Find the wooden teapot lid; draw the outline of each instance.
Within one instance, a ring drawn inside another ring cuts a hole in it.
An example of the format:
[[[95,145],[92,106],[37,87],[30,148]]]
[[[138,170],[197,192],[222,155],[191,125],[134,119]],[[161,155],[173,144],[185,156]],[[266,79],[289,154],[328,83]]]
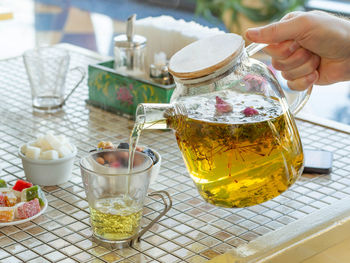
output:
[[[229,33],[227,34],[220,34],[194,42],[180,50],[172,56],[169,62],[169,72],[175,77],[181,79],[189,79],[203,77],[225,66],[232,61],[235,57],[241,53],[244,46],[244,41],[242,37],[236,34]]]

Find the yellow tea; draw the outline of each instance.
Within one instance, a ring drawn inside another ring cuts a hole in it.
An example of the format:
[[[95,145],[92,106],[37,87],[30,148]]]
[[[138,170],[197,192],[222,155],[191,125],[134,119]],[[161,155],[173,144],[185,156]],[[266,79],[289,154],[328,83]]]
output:
[[[186,97],[182,102],[187,107],[187,114],[167,116],[168,126],[175,129],[176,138],[187,168],[201,195],[206,201],[215,205],[226,207],[244,207],[258,204],[278,196],[292,185],[302,172],[303,160],[302,148],[299,136],[288,110],[282,108],[280,102],[276,99],[257,94],[245,94],[234,92],[227,92],[222,95],[224,100],[231,105],[230,112],[218,113],[215,107],[215,95],[211,94],[204,96],[196,96],[194,100]],[[259,113],[246,116],[244,110],[248,107]]]
[[[101,238],[112,241],[115,241],[127,239],[137,234],[139,229],[142,212],[142,208],[134,200],[124,197],[119,197],[115,198],[110,198],[100,199],[96,201],[94,207],[90,207],[91,218],[91,222],[92,228],[94,233]]]

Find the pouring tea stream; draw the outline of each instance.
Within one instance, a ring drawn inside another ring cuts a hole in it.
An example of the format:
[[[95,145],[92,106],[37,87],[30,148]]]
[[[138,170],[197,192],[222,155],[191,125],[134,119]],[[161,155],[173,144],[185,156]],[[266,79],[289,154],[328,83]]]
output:
[[[188,171],[203,199],[212,204],[225,207],[246,207],[267,201],[279,195],[290,187],[303,172],[303,150],[293,115],[304,105],[310,95],[311,89],[300,93],[292,104],[288,105],[284,93],[275,77],[265,64],[248,57],[267,45],[254,44],[244,49],[244,40],[236,34],[222,34],[192,43],[176,53],[170,60],[169,69],[175,79],[176,87],[169,104],[140,104],[137,109],[135,127],[142,129],[173,129],[181,152]]]

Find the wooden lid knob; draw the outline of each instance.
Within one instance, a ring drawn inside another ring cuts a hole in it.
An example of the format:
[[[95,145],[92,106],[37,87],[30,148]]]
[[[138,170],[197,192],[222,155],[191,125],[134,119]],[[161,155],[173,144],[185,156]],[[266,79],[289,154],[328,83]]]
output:
[[[225,66],[233,59],[242,52],[244,45],[244,41],[242,37],[236,34],[230,33],[228,34],[220,34],[194,42],[178,51],[178,52],[171,57],[169,64],[169,71],[174,77],[182,79],[189,79],[203,77]]]

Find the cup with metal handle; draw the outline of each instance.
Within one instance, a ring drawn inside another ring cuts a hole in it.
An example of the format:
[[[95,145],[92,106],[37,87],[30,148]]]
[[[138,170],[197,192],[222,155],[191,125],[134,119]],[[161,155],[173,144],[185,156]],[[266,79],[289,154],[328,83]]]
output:
[[[169,211],[172,206],[172,201],[169,194],[165,191],[156,191],[148,193],[149,186],[153,162],[148,155],[140,152],[135,152],[134,163],[132,171],[128,171],[128,150],[121,149],[93,152],[81,159],[80,164],[82,177],[87,198],[90,210],[90,221],[94,237],[98,242],[112,246],[123,247],[132,245],[134,242],[139,241],[143,234],[149,230],[157,221]],[[141,229],[141,221],[145,199],[147,195],[150,197],[158,197],[162,200],[164,207],[152,221]]]
[[[70,58],[69,53],[67,50],[55,47],[41,47],[35,49],[26,51],[23,56],[25,67],[31,88],[32,100],[32,105],[35,110],[47,112],[54,112],[62,108],[68,99],[82,82],[86,75],[84,68],[80,67],[75,67],[69,70],[69,64]],[[76,83],[68,94],[69,95],[65,96],[66,78],[68,72],[75,72],[80,75]]]

